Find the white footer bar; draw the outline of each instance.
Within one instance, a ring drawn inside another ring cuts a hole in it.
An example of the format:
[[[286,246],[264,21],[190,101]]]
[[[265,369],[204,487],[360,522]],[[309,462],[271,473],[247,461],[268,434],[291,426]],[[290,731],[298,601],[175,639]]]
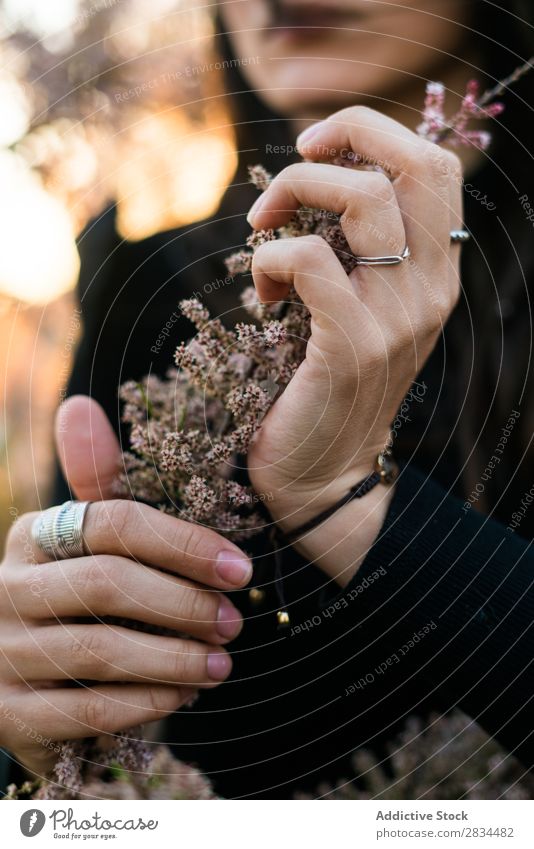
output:
[[[534,801],[425,802],[329,801],[107,801],[43,802],[6,801],[1,808],[1,845],[7,847],[56,847],[67,844],[127,847],[139,846],[163,849],[186,846],[219,849],[285,849],[289,846],[308,849],[365,849],[372,847],[395,849],[444,849],[448,847],[506,847],[510,849],[532,849]]]

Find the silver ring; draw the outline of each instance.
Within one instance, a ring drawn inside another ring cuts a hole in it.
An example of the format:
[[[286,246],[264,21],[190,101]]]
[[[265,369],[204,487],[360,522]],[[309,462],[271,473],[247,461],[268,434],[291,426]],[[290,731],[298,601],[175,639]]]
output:
[[[467,242],[470,238],[470,234],[467,230],[463,229],[459,229],[450,231],[450,238],[451,242],[458,242],[462,243]]]
[[[355,257],[355,265],[366,265],[370,266],[377,265],[395,265],[410,257],[410,250],[407,245],[401,255],[391,255],[370,257],[362,256]],[[471,238],[470,233],[464,229],[456,229],[450,231],[450,237],[451,243],[465,243]]]
[[[34,543],[48,556],[55,560],[82,556],[86,553],[83,535],[83,525],[86,512],[90,502],[83,502],[67,501],[61,505],[49,508],[38,515],[32,525],[31,533]]]
[[[410,250],[407,245],[401,255],[391,255],[370,257],[360,256],[355,257],[355,261],[356,265],[366,265],[370,266],[375,265],[393,265],[401,262],[410,256]]]

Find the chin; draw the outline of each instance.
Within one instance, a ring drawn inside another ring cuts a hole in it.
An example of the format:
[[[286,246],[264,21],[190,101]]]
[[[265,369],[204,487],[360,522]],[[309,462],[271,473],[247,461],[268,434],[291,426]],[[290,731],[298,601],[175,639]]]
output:
[[[358,102],[357,95],[350,96],[311,89],[305,90],[301,88],[287,88],[282,90],[260,92],[259,95],[272,111],[281,116],[289,118],[300,118],[321,119],[342,108]]]
[[[371,68],[371,73],[366,73],[367,67],[354,65],[354,72],[349,76],[342,64],[326,70],[323,62],[320,69],[313,63],[299,61],[285,64],[283,74],[270,74],[269,79],[259,78],[249,80],[263,101],[276,113],[291,118],[305,117],[320,118],[347,106],[364,102],[381,91],[381,80],[377,80],[376,68]]]

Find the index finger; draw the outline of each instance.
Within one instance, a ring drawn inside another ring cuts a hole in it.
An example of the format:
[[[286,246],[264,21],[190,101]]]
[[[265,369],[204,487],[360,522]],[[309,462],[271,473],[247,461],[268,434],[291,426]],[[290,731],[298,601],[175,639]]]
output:
[[[449,246],[450,230],[457,227],[461,211],[461,182],[462,172],[460,160],[452,153],[421,138],[398,122],[365,106],[355,106],[341,110],[303,132],[297,140],[297,147],[302,156],[313,161],[329,161],[341,154],[347,155],[356,165],[370,163],[381,167],[391,178],[398,198],[408,242],[412,249],[417,245],[424,255],[430,236],[438,245]],[[439,214],[428,216],[428,209],[440,207]]]
[[[236,546],[212,530],[171,516],[142,503],[118,499],[108,501],[90,502],[86,512],[83,527],[84,544],[88,554],[104,554],[125,556],[144,564],[156,567],[189,578],[199,583],[223,590],[235,589],[247,585],[252,575],[252,564],[246,555]],[[48,562],[49,558],[32,539],[32,525],[38,513],[23,515],[13,527],[8,537],[6,551],[12,551],[25,541],[25,549],[31,544],[33,557],[37,563]],[[23,560],[29,560],[26,552]]]

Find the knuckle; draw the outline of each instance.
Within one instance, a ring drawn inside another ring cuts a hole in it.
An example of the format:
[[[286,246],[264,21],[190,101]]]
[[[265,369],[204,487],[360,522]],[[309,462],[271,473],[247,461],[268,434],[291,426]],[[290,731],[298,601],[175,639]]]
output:
[[[72,639],[69,646],[69,650],[74,672],[79,678],[100,678],[107,673],[110,667],[109,660],[105,658],[107,643],[104,636],[98,626],[91,626],[82,637]]]
[[[326,274],[332,271],[332,260],[336,260],[335,266],[337,270],[338,262],[332,249],[326,240],[320,236],[315,234],[307,235],[268,242],[255,251],[252,263],[252,273],[257,283],[257,273],[263,273],[268,276],[282,274],[286,283],[300,272]]]
[[[182,591],[182,613],[184,620],[190,623],[194,623],[207,628],[213,625],[216,618],[217,602],[213,596],[208,591],[194,590],[185,587]]]
[[[170,539],[171,547],[181,555],[194,558],[198,555],[200,544],[198,539],[199,535],[195,526],[181,521],[176,527]]]
[[[209,536],[197,525],[180,520],[169,540],[172,548],[178,555],[192,561],[193,565],[200,570],[205,566],[210,555],[209,542]]]
[[[31,543],[31,537],[30,530],[32,522],[39,514],[38,512],[32,512],[17,517],[15,521],[11,524],[7,533],[5,547],[7,551],[15,547],[23,547]]]
[[[369,179],[369,194],[378,200],[387,203],[392,203],[396,198],[393,186],[390,180],[385,173],[375,172],[369,172],[368,181]]]
[[[163,714],[170,713],[175,707],[178,702],[176,696],[172,699],[170,698],[169,687],[162,687],[154,684],[152,685],[147,685],[144,689],[146,701],[145,711],[147,711],[156,719],[160,719]]]
[[[10,630],[2,629],[0,641],[1,656],[4,662],[8,665],[12,664],[16,665],[23,651],[21,640],[12,634]]]
[[[456,182],[460,182],[462,178],[462,165],[460,160],[456,154],[432,142],[425,141],[422,147],[422,161],[435,179],[441,179],[446,178]]]
[[[439,287],[436,297],[436,306],[442,321],[446,320],[446,319],[452,310],[454,305],[454,297],[451,287]]]
[[[177,676],[176,681],[186,684],[202,682],[207,676],[206,670],[207,656],[207,648],[197,644],[190,642],[183,641],[180,649],[177,655],[175,671]]]
[[[20,538],[21,532],[22,523],[21,518],[18,518],[10,527],[7,533],[6,538],[5,547],[7,551],[12,548]]]
[[[461,182],[463,177],[463,166],[460,158],[453,152],[449,150],[445,150],[446,158],[449,174],[454,182]]]
[[[110,718],[110,707],[108,701],[103,697],[97,694],[90,694],[88,697],[80,699],[75,705],[73,711],[75,720],[92,729],[102,732],[112,725]]]
[[[461,294],[461,287],[459,281],[455,280],[451,288],[450,296],[449,309],[450,313],[455,309],[458,304],[460,300]]]
[[[124,586],[123,576],[124,566],[121,559],[105,555],[93,555],[80,571],[80,596],[90,609],[103,613],[110,612],[116,605],[119,588]]]
[[[362,105],[352,105],[354,106],[345,107],[332,114],[328,120],[335,124],[359,124],[373,117],[377,114],[376,111],[369,107]]]
[[[272,266],[272,250],[279,251],[283,240],[276,240],[264,242],[255,248],[252,258],[252,262],[251,269],[253,276],[259,271]]]
[[[301,242],[305,246],[307,250],[314,250],[318,247],[329,248],[328,244],[324,238],[318,235],[314,234],[309,234],[298,238],[300,239],[295,240]]]
[[[118,499],[115,499],[103,502],[96,505],[94,520],[95,522],[95,530],[99,539],[103,539],[109,541],[114,538],[121,541],[125,533],[132,523],[132,503],[127,501]]]
[[[417,137],[411,146],[404,150],[401,163],[401,171],[416,178],[421,179],[425,176],[431,175],[438,170],[441,159],[441,149],[436,145],[424,139]]]
[[[79,581],[80,585],[79,592],[84,601],[88,603],[92,606],[97,599],[101,597],[105,588],[105,558],[95,554],[88,562],[84,563],[84,567],[80,570]]]
[[[423,318],[421,324],[420,334],[423,339],[427,337],[433,337],[442,330],[450,312],[450,296],[448,292],[438,291],[433,295],[431,307]]]
[[[277,180],[280,182],[298,182],[304,180],[309,179],[309,169],[314,167],[314,163],[309,163],[300,162],[296,163],[293,163],[287,166],[274,178],[273,183]]]
[[[303,236],[294,239],[290,249],[291,251],[291,259],[294,270],[299,270],[303,266],[307,268],[312,267],[322,260],[326,256],[322,253],[325,249],[330,252],[331,250],[327,242],[321,237],[317,235],[312,234]]]
[[[13,601],[12,597],[19,585],[20,577],[20,573],[5,564],[0,570],[0,609],[5,613],[13,609]]]

